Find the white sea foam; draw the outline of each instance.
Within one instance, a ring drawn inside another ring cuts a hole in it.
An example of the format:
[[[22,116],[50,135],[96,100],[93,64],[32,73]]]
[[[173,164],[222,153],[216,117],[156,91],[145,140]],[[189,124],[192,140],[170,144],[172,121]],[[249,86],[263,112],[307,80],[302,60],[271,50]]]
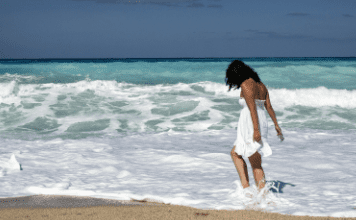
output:
[[[23,170],[15,172],[4,172],[1,181],[0,197],[45,194],[88,196],[102,198],[127,200],[148,198],[178,205],[185,205],[205,209],[251,209],[297,215],[344,217],[356,217],[354,184],[356,173],[351,169],[344,170],[353,163],[356,152],[352,146],[353,140],[352,135],[328,131],[316,133],[304,130],[284,131],[285,141],[280,143],[274,130],[269,133],[268,139],[273,151],[273,155],[263,159],[262,164],[270,190],[268,195],[264,198],[255,193],[252,199],[243,197],[241,184],[236,170],[229,154],[236,134],[234,129],[200,132],[178,132],[172,131],[154,134],[139,134],[127,136],[91,137],[78,140],[65,139],[41,140],[34,141],[3,139],[0,153],[1,169],[5,168],[4,164],[8,164],[13,161],[12,154],[16,155],[17,166],[21,165]],[[256,191],[250,165],[247,166],[252,189]]]
[[[112,81],[95,80],[91,81],[84,80],[76,83],[58,84],[20,84],[14,81],[0,84],[3,89],[0,95],[1,109],[3,113],[0,120],[3,125],[2,130],[13,130],[49,132],[55,136],[60,136],[75,132],[103,132],[115,135],[117,131],[128,132],[167,131],[171,129],[178,131],[198,131],[227,129],[236,127],[241,106],[239,106],[238,101],[240,90],[227,92],[227,87],[221,83],[205,82],[187,84],[183,83],[171,85],[137,85]],[[330,89],[320,87],[312,89],[300,89],[294,90],[269,88],[270,100],[280,122],[285,127],[300,127],[322,129],[356,129],[353,112],[356,107],[356,91]],[[268,117],[269,123],[273,124],[272,120]]]

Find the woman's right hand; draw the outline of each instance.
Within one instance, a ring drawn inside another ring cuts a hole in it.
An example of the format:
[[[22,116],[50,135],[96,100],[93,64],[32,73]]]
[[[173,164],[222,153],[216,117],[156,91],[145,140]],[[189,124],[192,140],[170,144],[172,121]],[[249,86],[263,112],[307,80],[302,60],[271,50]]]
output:
[[[275,128],[277,132],[277,136],[280,135],[282,135],[281,128],[277,125],[275,125]]]

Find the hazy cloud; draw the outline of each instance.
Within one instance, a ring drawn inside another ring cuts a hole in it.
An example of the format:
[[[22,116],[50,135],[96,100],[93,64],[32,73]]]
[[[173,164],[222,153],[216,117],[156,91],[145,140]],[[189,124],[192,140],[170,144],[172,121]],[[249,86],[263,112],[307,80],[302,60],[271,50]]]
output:
[[[310,40],[318,42],[340,43],[346,43],[348,44],[356,42],[356,37],[347,37],[343,38],[337,37],[327,38],[329,37],[323,38],[318,37],[314,37]]]
[[[253,34],[254,34],[255,38],[256,36],[258,37],[262,36],[266,38],[283,39],[311,39],[312,37],[306,35],[296,34],[281,34],[276,32],[270,31],[261,31],[248,29],[244,31],[249,32]]]
[[[188,7],[196,8],[203,7],[204,7],[204,5],[200,3],[193,3],[187,6]]]
[[[349,18],[351,17],[355,17],[352,15],[348,14],[344,14],[341,16]]]
[[[125,3],[127,2],[128,4],[129,0],[125,1],[127,0],[123,1],[125,0],[120,1],[122,0],[71,0],[74,1],[83,1],[81,2],[88,1],[95,1],[97,3]]]
[[[183,6],[182,4],[187,7],[192,8],[201,8],[205,7],[204,2],[203,0],[71,0],[80,2],[79,1],[83,2],[88,1],[93,1],[97,3],[116,4],[128,4],[126,5],[133,4],[138,4],[136,5],[143,4],[148,4],[157,5],[181,7]],[[206,7],[213,8],[222,8],[223,6],[219,4],[211,4]],[[208,2],[219,2],[222,0],[208,0]],[[190,3],[189,6],[185,4]]]
[[[126,4],[133,3],[150,4],[155,4],[168,5],[180,3],[186,3],[200,1],[198,0],[71,0],[74,1],[94,1],[97,3],[128,3]]]
[[[287,16],[291,16],[300,17],[304,16],[308,16],[311,14],[306,13],[302,13],[297,12],[293,13],[288,13]]]
[[[215,4],[211,5],[208,5],[209,8],[221,8],[224,6],[220,5]]]
[[[253,36],[245,38],[238,37],[234,38],[231,38],[231,40],[238,39],[250,39],[250,40],[263,38],[264,39],[277,39],[296,40],[312,41],[319,42],[323,42],[344,43],[351,43],[356,41],[356,36],[354,37],[339,38],[337,37],[317,37],[308,35],[296,34],[283,34],[272,31],[263,31],[248,29],[249,30],[245,30],[245,31],[253,34]]]

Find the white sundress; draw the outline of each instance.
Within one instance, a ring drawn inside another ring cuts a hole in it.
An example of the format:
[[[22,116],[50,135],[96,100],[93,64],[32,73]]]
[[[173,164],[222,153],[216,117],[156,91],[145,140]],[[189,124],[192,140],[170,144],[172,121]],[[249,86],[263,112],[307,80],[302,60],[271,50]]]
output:
[[[257,150],[263,157],[267,157],[272,155],[272,151],[267,141],[268,127],[267,119],[264,108],[264,104],[265,100],[255,99],[256,107],[259,123],[259,129],[261,136],[261,141],[257,142],[253,140],[254,129],[251,116],[250,111],[248,107],[244,98],[240,98],[239,103],[243,108],[240,113],[240,117],[238,122],[237,133],[237,138],[234,144],[236,153],[244,157],[249,157],[253,155]]]

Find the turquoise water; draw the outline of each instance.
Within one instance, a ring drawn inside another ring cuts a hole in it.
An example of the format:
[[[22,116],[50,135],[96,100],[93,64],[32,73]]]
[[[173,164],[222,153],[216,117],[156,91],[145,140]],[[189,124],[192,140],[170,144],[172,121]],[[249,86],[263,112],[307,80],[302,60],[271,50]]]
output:
[[[104,198],[124,199],[149,197],[173,204],[183,204],[201,208],[240,209],[245,207],[238,198],[241,191],[238,176],[229,154],[236,137],[236,127],[242,107],[238,103],[240,90],[229,91],[224,81],[226,69],[233,59],[212,59],[177,59],[65,60],[0,60],[0,140],[2,144],[0,151],[1,186],[0,197],[39,194],[85,195]],[[253,67],[269,90],[270,99],[285,138],[284,142],[279,142],[271,120],[268,116],[269,133],[267,138],[274,154],[262,160],[267,180],[281,189],[273,191],[272,199],[278,206],[272,207],[262,202],[260,208],[269,208],[273,211],[298,215],[356,216],[354,184],[356,173],[348,167],[355,162],[356,151],[353,147],[356,125],[356,58],[242,58],[244,62]],[[253,183],[252,171],[249,166],[250,183]],[[20,172],[19,163],[23,168]]]
[[[207,82],[223,83],[225,71],[228,65],[233,59],[224,59],[212,58],[210,59],[103,59],[98,60],[88,59],[71,59],[55,60],[49,59],[27,60],[0,60],[0,74],[8,77],[1,77],[1,82],[7,82],[16,79],[23,83],[72,83],[87,79],[94,80],[112,80],[140,85],[150,85]],[[242,58],[242,60],[256,70],[265,84],[273,88],[299,89],[304,88],[315,88],[323,86],[329,89],[344,89],[351,90],[355,89],[355,76],[356,58]],[[14,77],[12,79],[8,74]]]
[[[240,107],[237,101],[239,90],[227,93],[224,79],[226,68],[233,59],[212,59],[162,59],[78,60],[1,60],[0,65],[0,82],[3,88],[0,97],[2,115],[0,116],[1,130],[8,135],[22,137],[28,136],[35,137],[40,134],[45,137],[79,138],[93,135],[112,134],[126,132],[160,132],[169,130],[186,131],[220,130],[232,128],[238,119]],[[334,129],[355,130],[356,58],[247,58],[241,59],[257,71],[262,81],[270,90],[270,97],[280,123],[286,128],[306,128],[328,130]]]

